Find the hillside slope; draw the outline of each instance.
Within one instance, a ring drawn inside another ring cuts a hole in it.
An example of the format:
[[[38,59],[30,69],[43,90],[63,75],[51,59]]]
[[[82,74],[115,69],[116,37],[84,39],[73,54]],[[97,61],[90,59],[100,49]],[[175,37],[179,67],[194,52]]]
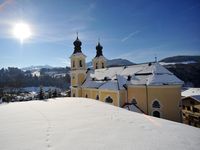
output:
[[[162,62],[170,63],[173,62],[199,62],[200,64],[200,56],[175,56],[171,57],[168,57],[161,60],[159,61]]]
[[[165,67],[174,74],[180,79],[185,82],[185,86],[189,86],[200,87],[200,63],[191,63],[187,64],[181,64],[167,65],[163,66]]]
[[[200,129],[192,127],[186,125],[148,116],[141,114],[132,112],[104,103],[95,100],[82,98],[61,98],[57,99],[51,99],[47,101],[35,101],[4,104],[0,105],[0,150],[11,150],[15,149],[26,150],[24,149],[34,150],[38,149],[42,150],[47,149],[64,150],[68,149],[73,150],[94,150],[98,149],[111,150],[128,150],[132,149],[145,150],[145,149],[152,150],[158,149],[167,150],[171,149],[198,150],[200,143]]]

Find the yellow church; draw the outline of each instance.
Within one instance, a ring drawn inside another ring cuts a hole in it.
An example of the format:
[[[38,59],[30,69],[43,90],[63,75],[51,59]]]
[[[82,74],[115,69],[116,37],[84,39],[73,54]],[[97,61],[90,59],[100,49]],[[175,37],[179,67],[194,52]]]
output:
[[[93,69],[87,68],[86,61],[86,57],[83,53],[81,49],[82,42],[77,38],[74,42],[74,49],[73,53],[70,58],[71,60],[71,69],[70,73],[71,79],[71,97],[84,97],[93,99],[112,104],[112,105],[125,108],[130,110],[135,111],[149,115],[174,121],[181,122],[181,109],[180,105],[181,95],[181,89],[183,82],[179,79],[173,74],[158,63],[159,62],[142,64],[128,66],[116,67],[112,67],[108,68],[106,63],[106,59],[103,54],[103,48],[99,41],[96,47],[96,56],[92,59]]]

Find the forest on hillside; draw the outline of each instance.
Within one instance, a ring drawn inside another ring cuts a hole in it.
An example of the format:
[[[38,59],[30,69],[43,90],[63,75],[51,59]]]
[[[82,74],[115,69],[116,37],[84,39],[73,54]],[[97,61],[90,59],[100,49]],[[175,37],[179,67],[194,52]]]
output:
[[[194,87],[200,87],[200,63],[192,63],[190,64],[179,64],[169,65],[165,66],[166,68],[174,74],[180,79],[185,82],[186,85],[191,85],[191,83],[192,83]]]
[[[67,72],[65,76],[55,77],[49,75],[44,73],[45,72],[45,68],[41,70],[41,75],[39,76],[33,75],[32,76],[31,71],[25,71],[25,72],[20,69],[11,67],[6,68],[8,69],[1,68],[3,69],[0,69],[0,88],[15,88],[30,87],[35,86],[33,87],[46,86],[52,86],[57,87],[61,89],[67,89],[69,88],[70,78],[69,74]]]

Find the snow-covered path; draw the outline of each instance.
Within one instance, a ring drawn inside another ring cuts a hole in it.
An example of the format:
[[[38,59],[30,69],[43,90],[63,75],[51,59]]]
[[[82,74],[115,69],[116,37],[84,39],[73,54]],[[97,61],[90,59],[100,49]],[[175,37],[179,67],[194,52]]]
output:
[[[130,150],[131,149],[146,149],[150,150],[161,149],[199,149],[200,143],[200,129],[177,123],[144,115],[142,114],[132,112],[94,100],[82,98],[59,98],[57,99],[51,99],[46,102],[44,101],[35,101],[15,103],[5,104],[0,105],[0,150],[64,150],[68,149],[72,150],[105,149],[109,150],[124,149]]]

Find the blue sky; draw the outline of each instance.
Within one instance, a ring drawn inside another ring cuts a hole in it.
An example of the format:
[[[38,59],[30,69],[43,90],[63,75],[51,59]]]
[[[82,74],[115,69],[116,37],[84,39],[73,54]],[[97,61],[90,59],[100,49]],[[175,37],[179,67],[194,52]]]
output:
[[[99,37],[103,48],[104,55],[107,59],[124,58],[136,63],[140,63],[144,62],[153,61],[155,56],[161,59],[169,56],[180,55],[200,55],[200,1],[198,0],[120,0],[51,0],[0,0],[0,67],[9,67],[7,66],[24,67],[34,65],[69,66],[69,58],[73,51],[73,41],[75,40],[77,30],[79,33],[79,37],[83,44],[82,49],[83,53],[87,56],[87,61],[91,61],[96,52],[95,47]],[[29,24],[32,30],[33,36],[22,44],[12,35],[12,28],[19,20]]]

